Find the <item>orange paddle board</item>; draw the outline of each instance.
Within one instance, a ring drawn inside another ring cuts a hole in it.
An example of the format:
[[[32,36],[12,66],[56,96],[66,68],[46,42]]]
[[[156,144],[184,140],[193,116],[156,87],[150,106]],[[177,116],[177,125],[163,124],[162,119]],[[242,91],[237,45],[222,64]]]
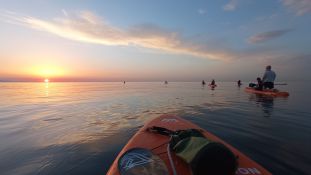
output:
[[[271,173],[254,161],[249,158],[245,155],[216,136],[206,131],[194,124],[188,121],[176,116],[172,115],[163,115],[150,121],[146,124],[135,134],[121,151],[113,163],[109,170],[107,174],[110,175],[120,175],[120,167],[118,167],[120,163],[120,158],[122,159],[125,152],[132,150],[136,148],[143,148],[148,150],[158,158],[166,165],[167,174],[173,174],[173,170],[170,165],[170,161],[167,152],[167,144],[170,139],[168,136],[163,135],[148,131],[150,130],[147,129],[154,126],[159,127],[166,128],[173,131],[188,129],[196,129],[201,131],[205,137],[211,140],[222,143],[230,149],[238,158],[238,163],[239,165],[235,175],[271,175]],[[191,175],[191,169],[189,165],[180,158],[178,157],[172,152],[171,154],[177,174],[180,175]],[[132,166],[127,165],[128,169]]]
[[[284,92],[273,90],[265,89],[261,91],[250,87],[246,87],[245,90],[247,92],[252,93],[265,95],[269,96],[282,97],[288,97],[289,95],[289,93],[288,92]]]

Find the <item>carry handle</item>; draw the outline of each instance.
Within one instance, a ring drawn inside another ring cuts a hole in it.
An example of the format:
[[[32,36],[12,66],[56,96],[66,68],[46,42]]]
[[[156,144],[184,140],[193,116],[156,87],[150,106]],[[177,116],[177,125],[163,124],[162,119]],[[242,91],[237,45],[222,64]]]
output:
[[[156,126],[152,126],[152,127],[147,128],[147,131],[157,133],[162,135],[169,136],[173,135],[175,132],[171,130],[161,127]]]

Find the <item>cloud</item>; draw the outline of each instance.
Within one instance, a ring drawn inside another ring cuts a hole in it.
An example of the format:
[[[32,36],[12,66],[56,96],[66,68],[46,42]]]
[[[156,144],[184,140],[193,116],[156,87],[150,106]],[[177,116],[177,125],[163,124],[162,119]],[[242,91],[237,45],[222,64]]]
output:
[[[63,15],[61,18],[57,18],[50,20],[41,19],[29,16],[19,15],[15,13],[8,13],[0,16],[5,16],[11,23],[18,24],[37,30],[51,33],[61,37],[77,41],[97,44],[101,44],[109,46],[136,46],[160,50],[176,54],[185,54],[209,59],[220,60],[228,60],[232,58],[232,54],[226,50],[213,48],[203,44],[194,43],[184,40],[182,36],[179,33],[166,30],[151,24],[146,24],[134,26],[127,29],[118,28],[110,24],[101,18],[97,16],[92,12],[86,11],[71,14],[62,9]]]
[[[262,33],[257,34],[248,38],[248,42],[251,43],[255,44],[258,43],[266,42],[266,41],[274,39],[282,36],[287,33],[291,31],[291,29],[285,29],[281,30],[275,30]]]
[[[66,15],[68,18],[68,14],[66,10],[62,9],[62,11],[65,17]]]
[[[234,11],[236,8],[238,4],[238,0],[230,0],[228,3],[223,6],[223,10],[228,11]]]
[[[308,13],[311,13],[311,0],[280,0],[284,6],[288,7],[290,9],[296,13],[296,15],[300,16]]]
[[[201,15],[202,15],[206,14],[206,10],[202,9],[198,9],[198,13]]]

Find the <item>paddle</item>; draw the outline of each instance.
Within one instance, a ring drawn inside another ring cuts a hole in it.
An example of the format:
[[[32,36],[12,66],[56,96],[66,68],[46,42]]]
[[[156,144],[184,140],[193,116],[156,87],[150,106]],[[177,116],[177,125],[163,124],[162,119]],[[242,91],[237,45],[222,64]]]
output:
[[[273,85],[287,85],[287,83],[276,83]]]

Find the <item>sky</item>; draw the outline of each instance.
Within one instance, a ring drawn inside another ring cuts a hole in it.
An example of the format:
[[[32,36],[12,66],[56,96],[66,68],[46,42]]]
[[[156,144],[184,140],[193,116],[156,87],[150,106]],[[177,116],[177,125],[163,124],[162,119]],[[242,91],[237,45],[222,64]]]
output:
[[[197,81],[214,79],[218,81],[251,81],[263,75],[266,65],[271,65],[277,76],[277,81],[283,82],[292,81],[311,81],[311,0],[198,0],[194,1],[184,0],[158,0],[154,1],[138,0],[38,0],[0,0],[1,5],[0,10],[0,81],[41,81],[48,77],[52,81]]]

